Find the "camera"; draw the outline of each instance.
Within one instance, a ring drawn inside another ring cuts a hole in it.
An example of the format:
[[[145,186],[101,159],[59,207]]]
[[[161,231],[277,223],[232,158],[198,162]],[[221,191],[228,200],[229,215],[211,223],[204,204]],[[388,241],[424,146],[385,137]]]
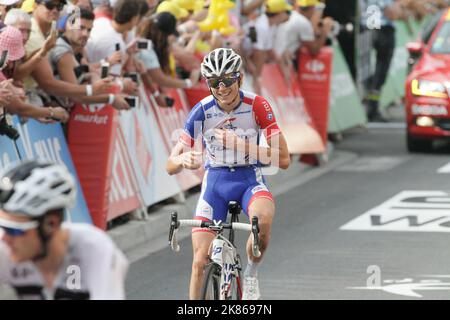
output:
[[[7,114],[6,116],[5,114],[0,120],[0,135],[4,135],[8,137],[10,139],[15,141],[16,140],[20,137],[20,135],[18,131],[9,123]]]
[[[250,26],[249,30],[249,34],[248,35],[252,43],[256,43],[257,41],[257,34],[255,26]]]
[[[83,74],[88,73],[89,73],[90,70],[88,65],[80,65],[74,68],[74,70],[75,74],[77,79],[81,77]]]
[[[109,73],[109,69],[110,65],[109,63],[103,63],[101,66],[101,77],[102,79],[108,77]]]
[[[150,41],[146,40],[140,40],[138,41],[137,42],[137,48],[140,49],[147,49],[151,48],[151,45]]]
[[[125,100],[131,108],[135,108],[139,103],[139,98],[135,96],[128,96],[130,97],[126,97]]]
[[[129,72],[131,73],[126,73],[124,74],[124,78],[130,78],[133,82],[138,83],[138,79],[139,79],[138,73],[134,72]]]
[[[8,58],[9,54],[8,50],[3,50],[5,51],[2,51],[0,58],[0,70],[1,70],[5,67],[7,62],[8,62]]]
[[[174,104],[175,100],[172,98],[166,96],[165,98],[165,102],[168,107],[172,107]]]

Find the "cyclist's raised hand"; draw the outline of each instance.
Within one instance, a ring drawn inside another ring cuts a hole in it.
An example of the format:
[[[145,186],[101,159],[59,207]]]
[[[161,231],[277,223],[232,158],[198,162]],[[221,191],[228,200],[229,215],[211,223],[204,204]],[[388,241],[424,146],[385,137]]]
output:
[[[180,155],[182,163],[183,168],[191,170],[195,170],[200,168],[202,164],[202,152],[193,151],[189,151]]]
[[[217,142],[223,145],[226,149],[235,150],[236,150],[240,147],[245,144],[245,141],[241,138],[236,135],[233,131],[224,129],[215,129],[215,137]]]

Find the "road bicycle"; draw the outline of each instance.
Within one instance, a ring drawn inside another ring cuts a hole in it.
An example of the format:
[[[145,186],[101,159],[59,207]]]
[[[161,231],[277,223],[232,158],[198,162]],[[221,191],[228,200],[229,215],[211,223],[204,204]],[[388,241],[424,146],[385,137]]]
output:
[[[260,257],[258,217],[252,217],[251,224],[239,222],[239,215],[242,211],[240,206],[235,200],[228,203],[228,211],[231,216],[230,223],[220,221],[182,220],[178,220],[178,216],[176,212],[171,213],[171,219],[169,235],[169,244],[174,252],[178,252],[180,248],[176,237],[178,229],[183,226],[206,228],[217,233],[213,240],[209,249],[208,262],[205,267],[204,272],[204,278],[201,293],[201,299],[206,300],[242,300],[242,267],[241,260],[234,243],[236,230],[251,232],[253,236],[252,251],[253,256]],[[225,229],[229,230],[228,239],[224,234]]]

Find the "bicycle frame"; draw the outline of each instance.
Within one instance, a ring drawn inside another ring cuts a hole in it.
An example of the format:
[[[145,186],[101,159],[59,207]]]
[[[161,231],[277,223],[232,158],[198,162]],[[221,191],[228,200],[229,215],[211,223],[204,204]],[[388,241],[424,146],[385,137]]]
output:
[[[232,293],[231,288],[232,280],[233,276],[239,279],[239,272],[242,268],[239,257],[238,256],[236,247],[225,237],[220,233],[218,233],[212,242],[209,250],[210,254],[210,258],[212,262],[216,263],[221,266],[222,276],[221,274],[220,289],[220,300],[225,300],[230,297]]]

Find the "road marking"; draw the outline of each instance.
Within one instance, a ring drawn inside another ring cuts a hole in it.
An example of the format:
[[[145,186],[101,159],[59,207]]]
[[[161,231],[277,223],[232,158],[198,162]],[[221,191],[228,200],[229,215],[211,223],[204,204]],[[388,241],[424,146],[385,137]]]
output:
[[[352,162],[335,169],[335,171],[342,172],[371,172],[386,171],[391,169],[410,159],[409,157],[404,157],[379,156],[375,157],[361,157]]]
[[[378,122],[380,123],[374,122],[376,123],[369,123],[365,126],[369,129],[406,129],[406,123],[402,122],[392,122],[384,123]]]
[[[366,290],[378,290],[397,295],[400,295],[408,297],[422,298],[423,296],[416,291],[428,291],[445,290],[450,291],[450,275],[424,275],[420,277],[425,279],[418,281],[411,278],[386,280],[382,281],[385,285],[374,286],[352,287],[347,287],[347,289]],[[447,279],[446,283],[440,279]]]
[[[440,173],[445,174],[450,173],[450,163],[449,163],[444,166],[438,169],[437,172]]]
[[[414,232],[450,232],[450,194],[443,191],[403,191],[376,207],[357,217],[341,227],[340,230],[384,231]]]

